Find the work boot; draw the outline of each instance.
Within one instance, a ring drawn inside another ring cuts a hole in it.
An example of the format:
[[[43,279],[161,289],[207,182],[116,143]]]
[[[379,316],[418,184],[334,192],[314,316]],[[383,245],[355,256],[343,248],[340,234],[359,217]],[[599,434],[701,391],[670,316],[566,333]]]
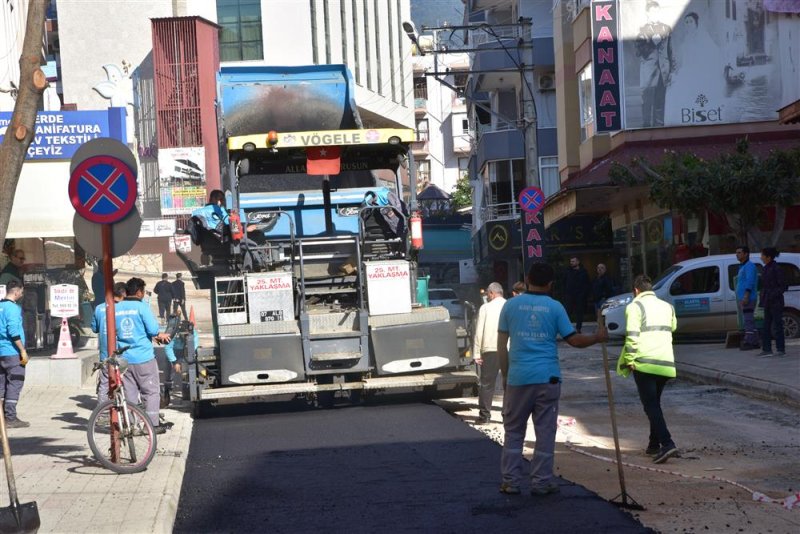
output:
[[[671,457],[678,455],[679,451],[676,446],[670,445],[662,448],[658,454],[653,460],[653,463],[660,464],[665,462]]]
[[[560,492],[560,488],[558,484],[554,482],[550,482],[544,486],[536,487],[532,487],[530,493],[534,496],[542,496],[559,493]]]
[[[499,492],[508,495],[519,495],[521,492],[520,487],[507,482],[503,482],[500,487]]]
[[[30,427],[30,423],[19,419],[15,417],[6,418],[6,428],[25,428]]]

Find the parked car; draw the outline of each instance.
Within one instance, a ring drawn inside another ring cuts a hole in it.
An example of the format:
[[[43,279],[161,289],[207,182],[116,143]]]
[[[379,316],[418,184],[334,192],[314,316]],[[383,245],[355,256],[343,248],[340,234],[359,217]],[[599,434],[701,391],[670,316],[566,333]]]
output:
[[[653,289],[658,297],[669,302],[674,306],[678,322],[677,334],[692,336],[724,336],[727,332],[738,330],[737,307],[734,286],[740,264],[732,253],[691,259],[671,266],[654,282]],[[784,333],[787,338],[800,338],[800,253],[781,253],[776,261],[783,271],[788,288],[784,295],[785,305],[783,316]],[[633,299],[633,293],[625,293],[608,299],[604,304],[604,314],[609,336],[625,336],[625,308]],[[760,277],[763,265],[757,252],[752,252],[749,259],[756,265]]]
[[[429,288],[429,306],[442,306],[448,309],[449,314],[451,318],[464,318],[464,306],[453,289],[449,288]]]

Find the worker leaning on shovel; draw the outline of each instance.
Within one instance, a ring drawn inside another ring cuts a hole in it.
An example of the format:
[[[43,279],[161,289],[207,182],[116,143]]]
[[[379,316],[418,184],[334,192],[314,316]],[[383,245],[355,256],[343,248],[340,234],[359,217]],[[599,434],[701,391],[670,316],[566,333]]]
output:
[[[673,306],[658,298],[652,290],[652,280],[644,275],[638,275],[634,281],[634,299],[626,308],[626,339],[617,364],[617,373],[626,377],[633,373],[640,399],[649,421],[650,431],[646,454],[654,457],[653,463],[662,463],[679,452],[669,432],[661,407],[661,396],[666,383],[676,375],[672,342],[672,332],[678,327]]]

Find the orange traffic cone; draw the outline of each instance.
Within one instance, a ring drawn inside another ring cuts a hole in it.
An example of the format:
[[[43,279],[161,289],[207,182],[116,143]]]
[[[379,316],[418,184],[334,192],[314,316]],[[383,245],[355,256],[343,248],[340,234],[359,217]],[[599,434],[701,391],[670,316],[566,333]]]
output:
[[[51,356],[51,359],[66,359],[77,358],[73,350],[67,319],[65,316],[62,320],[60,332],[57,352]]]
[[[196,326],[195,313],[193,307],[193,306],[190,307],[189,318],[189,322]]]

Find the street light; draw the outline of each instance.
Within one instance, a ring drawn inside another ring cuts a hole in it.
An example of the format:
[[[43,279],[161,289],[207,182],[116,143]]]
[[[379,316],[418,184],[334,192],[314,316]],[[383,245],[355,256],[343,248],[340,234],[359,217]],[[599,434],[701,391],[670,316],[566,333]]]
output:
[[[415,45],[418,52],[420,56],[425,55],[423,50],[419,43],[418,38],[418,34],[414,24],[411,20],[402,22],[402,27],[411,41]]]

